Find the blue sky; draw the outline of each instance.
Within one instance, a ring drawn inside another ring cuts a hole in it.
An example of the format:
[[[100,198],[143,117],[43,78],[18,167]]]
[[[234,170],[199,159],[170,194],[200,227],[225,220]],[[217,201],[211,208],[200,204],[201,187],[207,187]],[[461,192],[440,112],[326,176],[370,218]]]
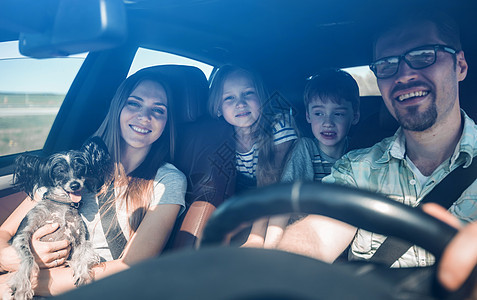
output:
[[[0,44],[0,91],[5,92],[33,92],[56,93],[62,94],[66,92],[84,59],[85,55],[77,55],[69,58],[53,59],[34,59],[23,57],[19,52],[17,42],[5,42]]]
[[[22,56],[19,52],[17,42],[5,42],[0,44],[0,92],[28,93],[48,93],[65,94],[70,86],[86,55],[86,54],[73,55],[66,58],[40,59],[33,59]],[[153,65],[166,64],[184,64],[196,66],[203,70],[207,77],[211,74],[212,67],[202,63],[182,57],[162,52],[144,49],[140,49],[137,54],[130,71],[130,74],[144,67]]]

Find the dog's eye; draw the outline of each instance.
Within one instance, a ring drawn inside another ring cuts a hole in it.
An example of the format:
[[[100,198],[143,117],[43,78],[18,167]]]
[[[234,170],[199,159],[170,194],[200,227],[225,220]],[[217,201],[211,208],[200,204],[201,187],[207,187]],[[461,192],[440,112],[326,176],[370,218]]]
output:
[[[62,164],[57,164],[52,168],[51,175],[52,180],[61,182],[62,181],[67,178],[68,174],[68,169]]]
[[[72,165],[73,169],[76,174],[85,174],[86,172],[86,162],[84,159],[80,158],[77,158],[73,160],[73,164]]]
[[[78,165],[77,169],[76,167],[75,169],[75,173],[77,174],[84,175],[86,172],[86,167],[83,165]]]
[[[57,164],[59,165],[55,165],[52,169],[52,174],[55,175],[59,175],[67,173],[67,168],[63,165]]]

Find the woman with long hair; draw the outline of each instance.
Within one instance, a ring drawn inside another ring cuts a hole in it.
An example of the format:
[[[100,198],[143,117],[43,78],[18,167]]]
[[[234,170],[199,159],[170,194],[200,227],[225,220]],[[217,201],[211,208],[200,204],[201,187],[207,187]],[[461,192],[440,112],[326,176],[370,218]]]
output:
[[[93,278],[99,279],[123,270],[136,263],[160,254],[166,243],[178,216],[185,209],[186,178],[180,171],[167,162],[174,144],[173,101],[166,82],[155,73],[153,68],[148,68],[139,71],[129,77],[121,84],[111,102],[109,110],[102,124],[92,136],[98,136],[103,140],[109,151],[113,163],[111,175],[98,194],[83,194],[80,212],[88,228],[90,241],[102,262],[92,268]],[[41,228],[34,235],[32,245],[40,271],[36,279],[35,294],[43,296],[54,295],[75,288],[72,269],[64,266],[70,251],[67,241],[51,242],[40,242],[41,237],[56,230],[57,226],[48,225]],[[21,221],[28,211],[35,206],[36,202],[26,199],[0,228],[0,265],[3,271],[15,271],[18,266],[18,256],[8,243],[9,239],[14,235]],[[2,276],[0,283],[4,284],[8,274]]]

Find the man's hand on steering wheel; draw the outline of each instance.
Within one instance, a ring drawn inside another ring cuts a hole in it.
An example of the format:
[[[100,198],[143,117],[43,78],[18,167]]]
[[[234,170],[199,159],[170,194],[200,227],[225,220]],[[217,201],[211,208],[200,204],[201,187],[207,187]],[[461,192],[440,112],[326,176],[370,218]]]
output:
[[[450,243],[443,253],[438,269],[437,278],[443,286],[450,291],[455,291],[462,287],[477,265],[477,222],[475,222],[463,227],[455,217],[442,207],[433,203],[429,203],[422,206],[424,211],[456,228],[460,229],[458,233]],[[477,299],[477,282],[475,276],[472,276],[470,284],[474,286],[469,299]]]

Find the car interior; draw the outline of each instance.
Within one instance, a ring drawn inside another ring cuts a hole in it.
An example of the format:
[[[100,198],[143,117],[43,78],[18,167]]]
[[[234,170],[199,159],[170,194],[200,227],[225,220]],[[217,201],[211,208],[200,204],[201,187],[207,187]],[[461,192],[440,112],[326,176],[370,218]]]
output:
[[[430,6],[446,11],[456,17],[461,27],[462,42],[469,68],[467,78],[460,86],[461,106],[472,119],[477,120],[477,111],[474,99],[477,70],[477,41],[474,36],[477,25],[477,3],[470,0],[455,1],[437,0],[358,1],[306,0],[302,1],[244,0],[125,0],[113,5],[106,0],[95,1],[108,6],[108,26],[102,28],[95,23],[100,16],[96,7],[77,14],[86,6],[82,3],[68,8],[68,1],[56,0],[43,4],[29,0],[15,0],[0,4],[0,44],[14,41],[19,43],[22,54],[40,61],[55,57],[87,53],[64,97],[43,144],[39,147],[6,154],[0,153],[0,224],[4,221],[26,195],[14,189],[11,181],[15,157],[24,151],[44,155],[68,149],[77,149],[98,127],[106,114],[110,102],[118,86],[131,72],[139,48],[169,53],[205,64],[210,67],[210,75],[197,66],[168,63],[147,66],[164,76],[172,89],[172,98],[179,109],[175,111],[176,140],[171,162],[187,175],[190,169],[185,143],[200,120],[206,118],[208,90],[215,71],[223,64],[233,64],[252,69],[262,76],[270,95],[291,109],[301,136],[311,136],[311,130],[306,122],[303,93],[307,78],[324,68],[342,68],[367,67],[373,58],[373,37],[381,21],[413,9],[425,9]],[[350,150],[367,147],[394,133],[398,125],[386,109],[378,92],[361,93],[360,121],[350,132]],[[187,210],[178,220],[167,246],[166,252],[193,251],[200,246],[199,240],[206,225],[214,211],[223,204],[193,199],[186,194]],[[125,278],[117,277],[119,282],[135,276],[139,279],[144,274],[179,264],[189,264],[188,270],[209,267],[208,275],[200,280],[201,274],[195,274],[197,289],[209,285],[222,271],[211,266],[220,254],[209,252],[203,257],[180,260],[173,257],[166,261],[143,267],[151,269],[134,270]],[[290,295],[254,299],[311,299],[308,294],[298,297],[302,286],[313,273],[306,273],[306,265],[315,265],[307,259],[288,262],[302,266],[303,276],[297,277]],[[226,261],[267,260],[254,250],[246,250],[242,257],[228,256]],[[353,286],[354,279],[343,279],[324,266],[319,266],[331,274],[328,281],[323,281],[323,285],[330,285],[329,281],[342,280]],[[365,288],[375,287],[372,283],[363,283],[356,295],[365,296]],[[216,289],[218,299],[253,299],[249,298],[234,298],[228,294],[222,294]],[[388,292],[378,289],[374,299],[381,299]],[[67,299],[84,298],[88,294],[70,294]],[[364,81],[376,85],[376,79],[362,76]],[[169,275],[155,274],[159,276],[187,276],[178,271]],[[99,288],[91,292],[90,297],[98,297]],[[375,277],[363,279],[371,282],[382,274],[376,272]],[[233,287],[225,285],[221,288],[228,293]],[[60,17],[52,18],[52,12],[61,12]],[[276,254],[278,260],[288,261],[286,257]],[[170,282],[170,290],[181,288]],[[175,299],[172,292],[166,298]],[[213,299],[205,294],[201,299]],[[111,286],[117,286],[118,282],[110,282]],[[194,266],[202,259],[202,265]],[[243,274],[244,270],[232,271]]]

